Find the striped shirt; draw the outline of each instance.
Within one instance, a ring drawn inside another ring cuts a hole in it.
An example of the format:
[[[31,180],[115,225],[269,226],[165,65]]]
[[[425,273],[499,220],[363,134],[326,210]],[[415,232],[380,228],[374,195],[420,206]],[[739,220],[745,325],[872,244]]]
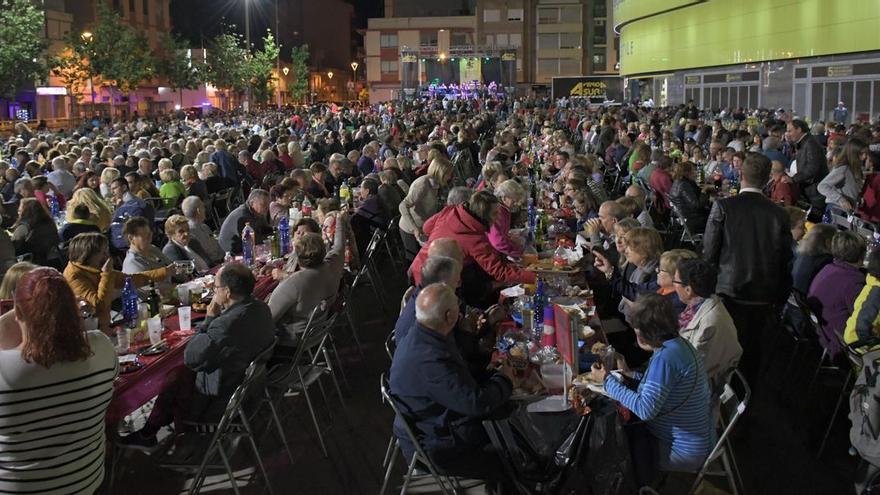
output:
[[[685,339],[677,337],[666,341],[659,349],[655,350],[644,373],[635,376],[640,381],[637,391],[632,391],[610,375],[605,379],[605,388],[610,396],[621,403],[641,419],[646,421],[650,431],[659,442],[658,461],[661,470],[692,471],[699,469],[714,445],[716,438],[710,406],[710,398],[707,376],[697,352]]]
[[[111,400],[118,364],[115,351],[109,339],[99,332],[88,332],[88,339],[93,353],[85,361],[57,363],[49,368],[23,361],[19,350],[0,351],[0,493],[28,493],[51,494],[94,493],[103,480],[105,447],[105,412]]]

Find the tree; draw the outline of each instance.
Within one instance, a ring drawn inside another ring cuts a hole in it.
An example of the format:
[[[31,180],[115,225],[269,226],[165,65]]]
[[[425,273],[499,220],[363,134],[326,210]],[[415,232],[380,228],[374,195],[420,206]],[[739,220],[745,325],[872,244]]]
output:
[[[139,84],[154,74],[154,58],[147,39],[121,20],[118,14],[103,2],[98,2],[98,20],[91,39],[82,43],[86,45],[89,62],[93,69],[111,88],[111,96],[113,89],[129,94],[137,89]],[[111,97],[111,108],[115,100]]]
[[[44,19],[43,13],[29,0],[0,0],[0,94],[14,101],[16,93],[24,86],[42,77],[45,73],[45,66],[42,61],[45,44],[43,39]]]
[[[298,47],[293,47],[291,52],[292,64],[292,70],[294,78],[294,82],[290,86],[292,98],[304,102],[309,90],[309,70],[308,66],[309,52],[309,48],[307,44],[303,44]]]
[[[166,35],[162,40],[162,54],[157,60],[157,70],[159,74],[165,77],[170,87],[178,91],[180,103],[182,106],[182,89],[196,89],[202,81],[202,68],[200,64],[192,60],[188,47],[183,41],[170,35]]]
[[[49,60],[50,74],[60,79],[61,83],[68,91],[71,97],[71,116],[75,115],[75,107],[77,100],[77,95],[84,91],[87,83],[92,75],[87,60],[73,49],[69,48]]]
[[[251,57],[248,51],[244,48],[241,36],[236,33],[226,33],[219,35],[212,40],[207,50],[207,63],[205,79],[217,88],[238,93],[246,90],[249,77],[249,61]]]
[[[273,94],[273,87],[271,83],[277,79],[273,74],[273,69],[276,65],[278,57],[280,53],[280,48],[271,32],[267,30],[267,35],[263,38],[264,46],[263,50],[256,52],[251,59],[249,64],[252,92],[255,102],[264,104],[270,100]]]

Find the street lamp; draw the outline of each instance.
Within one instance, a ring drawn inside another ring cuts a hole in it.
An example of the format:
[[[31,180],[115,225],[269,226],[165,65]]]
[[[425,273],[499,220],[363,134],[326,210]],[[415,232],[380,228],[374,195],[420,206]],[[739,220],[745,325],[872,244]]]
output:
[[[90,88],[92,104],[92,111],[95,111],[96,98],[94,85],[93,78],[93,69],[91,64],[91,60],[89,60],[89,76]],[[81,39],[86,45],[90,45],[93,40],[94,34],[86,29],[81,35]]]
[[[290,71],[289,67],[283,67],[282,70],[282,72],[285,77],[285,86],[286,84],[286,75],[287,77]],[[282,99],[286,100],[286,97]],[[279,90],[280,92],[280,88],[279,86]]]
[[[245,20],[246,42],[247,55],[250,56],[251,54],[250,20],[250,0],[244,0],[245,12]],[[245,101],[246,111],[250,111],[250,107],[251,91],[252,91],[250,82],[248,82],[246,90],[246,94]]]
[[[353,85],[355,96],[357,95],[357,69],[359,65],[357,61],[352,61],[350,65],[352,69],[353,73]]]
[[[331,71],[327,71],[329,72],[327,74],[329,79],[332,80],[332,79],[334,75],[335,74]]]

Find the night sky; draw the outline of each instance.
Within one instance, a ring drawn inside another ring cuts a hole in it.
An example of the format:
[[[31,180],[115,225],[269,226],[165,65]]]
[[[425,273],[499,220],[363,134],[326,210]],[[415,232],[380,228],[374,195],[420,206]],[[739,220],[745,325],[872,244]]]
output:
[[[238,26],[238,31],[244,34],[244,0],[171,0],[170,9],[173,29],[176,34],[190,41],[196,47],[222,31],[224,24]],[[267,28],[274,28],[274,0],[251,0],[251,35],[256,47],[260,48],[259,40]],[[369,17],[380,17],[384,8],[384,0],[344,0],[355,8],[355,28],[365,28]],[[281,3],[292,2],[296,0],[277,0]],[[311,2],[321,0],[298,0]]]

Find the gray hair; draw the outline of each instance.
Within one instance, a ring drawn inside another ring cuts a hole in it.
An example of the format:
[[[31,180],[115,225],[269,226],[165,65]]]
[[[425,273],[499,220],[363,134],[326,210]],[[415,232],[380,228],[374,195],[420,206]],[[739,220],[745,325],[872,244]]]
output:
[[[769,136],[763,140],[763,146],[762,144],[763,151],[771,151],[778,150],[780,145],[780,141],[777,137],[773,136]]]
[[[426,260],[420,271],[422,279],[422,285],[429,285],[435,283],[449,283],[453,280],[454,276],[460,273],[461,267],[457,260],[444,256],[429,256]]]
[[[416,300],[416,319],[418,323],[433,330],[437,330],[442,329],[446,322],[445,316],[448,311],[458,311],[458,300],[451,288],[444,284],[436,283],[427,286],[421,290]]]
[[[62,156],[57,156],[52,160],[52,164],[53,170],[61,170],[65,169],[66,165],[66,159]]]
[[[459,205],[465,203],[470,197],[473,191],[469,188],[464,186],[457,186],[452,188],[449,192],[447,196],[447,205],[450,206]]]
[[[256,201],[264,198],[267,202],[270,198],[270,194],[265,190],[261,189],[252,189],[246,201],[248,205],[252,205]]]
[[[204,204],[201,199],[197,196],[187,196],[183,201],[181,205],[181,209],[184,216],[188,219],[193,219],[200,208],[204,208]]]
[[[520,203],[526,202],[527,194],[525,188],[515,180],[509,179],[501,183],[497,188],[495,192],[496,195],[499,199],[504,198],[511,199]]]

